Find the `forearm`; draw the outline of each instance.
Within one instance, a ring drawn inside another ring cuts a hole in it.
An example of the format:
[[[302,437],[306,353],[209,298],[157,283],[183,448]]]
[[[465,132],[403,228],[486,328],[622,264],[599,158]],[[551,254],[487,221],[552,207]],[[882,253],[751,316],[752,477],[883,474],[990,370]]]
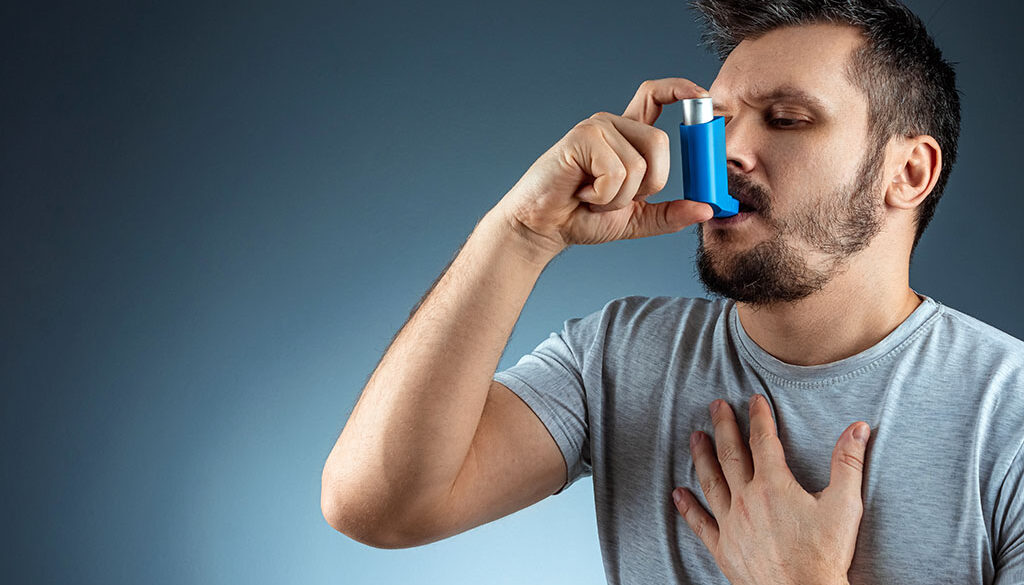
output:
[[[459,253],[396,336],[370,378],[325,465],[322,496],[347,523],[386,523],[429,513],[435,504],[444,500],[464,462],[480,419],[492,378],[512,330],[531,291],[550,258],[528,250],[493,210],[479,222]]]

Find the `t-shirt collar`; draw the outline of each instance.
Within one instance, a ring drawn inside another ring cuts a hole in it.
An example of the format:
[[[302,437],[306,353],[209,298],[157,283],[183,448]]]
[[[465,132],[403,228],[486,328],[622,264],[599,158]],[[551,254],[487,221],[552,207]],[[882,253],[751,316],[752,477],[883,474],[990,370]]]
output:
[[[779,360],[764,350],[748,336],[739,320],[736,301],[728,300],[727,311],[728,327],[731,340],[738,348],[741,356],[761,371],[785,381],[801,385],[822,385],[836,382],[837,378],[856,375],[879,360],[890,359],[899,353],[939,312],[942,305],[930,297],[918,294],[924,300],[905,320],[884,338],[874,345],[859,353],[830,363],[808,366],[793,365]]]

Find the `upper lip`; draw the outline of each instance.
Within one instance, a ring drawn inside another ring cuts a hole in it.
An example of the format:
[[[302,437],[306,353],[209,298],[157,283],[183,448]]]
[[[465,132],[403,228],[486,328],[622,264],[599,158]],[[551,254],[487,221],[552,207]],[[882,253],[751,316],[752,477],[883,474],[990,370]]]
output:
[[[742,176],[727,176],[727,184],[730,195],[740,203],[756,211],[760,211],[760,206],[753,203],[748,195],[748,185]]]
[[[757,206],[751,203],[748,199],[741,195],[732,194],[732,197],[736,199],[739,203],[755,210],[758,210]]]

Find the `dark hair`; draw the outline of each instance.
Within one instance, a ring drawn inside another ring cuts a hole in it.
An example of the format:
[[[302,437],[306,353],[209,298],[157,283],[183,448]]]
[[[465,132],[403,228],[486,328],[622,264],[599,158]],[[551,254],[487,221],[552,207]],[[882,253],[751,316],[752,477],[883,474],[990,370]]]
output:
[[[953,66],[945,60],[920,19],[900,2],[893,0],[694,0],[689,3],[704,19],[703,43],[722,60],[744,39],[754,39],[776,28],[819,23],[844,24],[860,28],[867,40],[852,56],[847,71],[851,83],[862,90],[868,98],[869,148],[883,148],[893,136],[900,135],[909,137],[926,134],[936,139],[942,152],[942,168],[933,190],[918,207],[912,252],[933,215],[957,156],[957,145],[960,129],[960,103]]]

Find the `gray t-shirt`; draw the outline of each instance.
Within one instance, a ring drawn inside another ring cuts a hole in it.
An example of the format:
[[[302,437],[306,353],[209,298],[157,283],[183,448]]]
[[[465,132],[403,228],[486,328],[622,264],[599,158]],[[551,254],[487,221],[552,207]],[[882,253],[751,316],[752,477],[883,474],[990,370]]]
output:
[[[708,406],[717,397],[732,405],[744,437],[748,432],[747,406],[750,395],[760,392],[769,398],[790,469],[806,491],[817,492],[828,485],[831,453],[842,430],[860,419],[871,425],[863,487],[864,512],[849,578],[851,584],[1024,583],[1024,342],[923,295],[924,302],[880,343],[854,356],[823,365],[795,366],[778,360],[757,346],[741,327],[733,301],[661,297],[624,297],[585,317],[571,319],[510,368],[493,377],[512,390],[539,416],[560,448],[568,467],[568,482],[558,493],[582,476],[592,475],[600,545],[609,584],[727,584],[712,556],[675,509],[670,493],[675,486],[688,487],[708,510],[692,462],[687,437],[698,428],[713,436]]]

